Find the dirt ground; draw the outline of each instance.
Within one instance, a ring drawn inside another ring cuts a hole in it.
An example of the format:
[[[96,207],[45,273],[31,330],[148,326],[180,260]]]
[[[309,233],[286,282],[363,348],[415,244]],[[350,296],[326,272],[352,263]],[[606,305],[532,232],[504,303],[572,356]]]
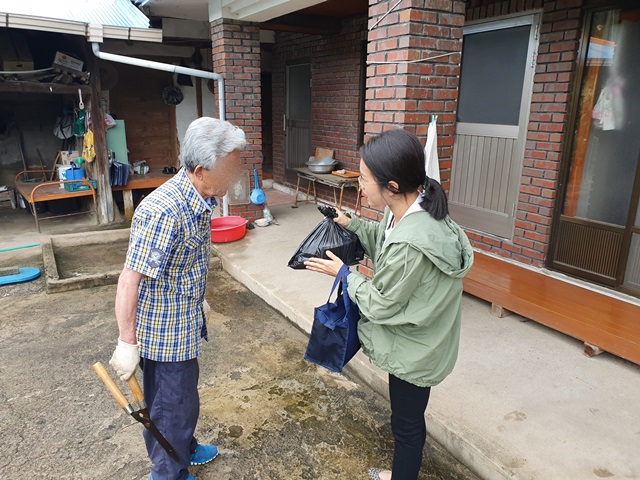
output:
[[[388,401],[355,380],[330,373],[303,360],[307,337],[279,314],[223,272],[211,272],[207,297],[214,311],[209,323],[210,341],[205,343],[200,363],[201,414],[196,434],[201,442],[218,444],[222,455],[209,465],[193,468],[191,473],[201,480],[304,479],[308,480],[365,479],[367,467],[390,466],[393,446],[389,423]],[[115,285],[47,295],[41,279],[22,285],[0,287],[0,478],[77,479],[147,479],[150,466],[141,436],[142,427],[120,409],[90,367],[98,360],[107,366],[118,334],[113,313]],[[473,479],[477,478],[429,439],[421,479]],[[19,254],[23,267],[39,260],[31,252]],[[0,267],[10,265],[0,256]]]

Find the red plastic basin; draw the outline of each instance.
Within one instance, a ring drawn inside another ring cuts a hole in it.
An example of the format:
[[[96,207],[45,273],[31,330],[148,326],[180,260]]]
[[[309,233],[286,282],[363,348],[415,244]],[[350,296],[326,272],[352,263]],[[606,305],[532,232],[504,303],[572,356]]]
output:
[[[228,216],[226,217],[215,218],[211,220],[211,241],[215,243],[222,243],[231,242],[243,238],[246,233],[247,220],[239,216]]]

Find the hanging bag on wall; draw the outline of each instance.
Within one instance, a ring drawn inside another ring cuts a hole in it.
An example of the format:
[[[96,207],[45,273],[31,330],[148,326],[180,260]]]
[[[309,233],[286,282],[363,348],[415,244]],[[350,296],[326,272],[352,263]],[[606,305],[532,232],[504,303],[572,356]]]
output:
[[[335,280],[329,298],[326,304],[314,309],[314,320],[307,348],[304,357],[308,361],[323,366],[331,371],[339,373],[361,347],[357,332],[357,325],[360,315],[358,307],[350,298],[346,290],[347,277],[349,273],[348,267],[343,264]],[[331,297],[337,286],[337,295],[336,302],[330,303]]]
[[[73,137],[74,116],[72,112],[65,111],[62,115],[57,117],[54,126],[53,133],[57,138],[62,139],[68,139]]]

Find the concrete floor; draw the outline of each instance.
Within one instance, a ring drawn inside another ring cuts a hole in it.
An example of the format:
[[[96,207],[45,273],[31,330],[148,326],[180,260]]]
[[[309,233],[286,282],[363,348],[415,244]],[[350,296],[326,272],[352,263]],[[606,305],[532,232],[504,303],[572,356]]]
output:
[[[466,294],[463,298],[463,320],[459,360],[453,373],[440,385],[433,389],[427,415],[429,432],[484,479],[553,480],[580,480],[604,478],[640,479],[640,367],[608,354],[590,358],[583,355],[581,342],[515,315],[500,319],[490,315],[490,305]],[[250,231],[242,241],[216,246],[226,270],[305,331],[310,331],[313,308],[325,302],[331,285],[331,278],[311,272],[290,270],[286,265],[302,240],[322,218],[313,205],[303,205],[296,209],[281,205],[271,209],[281,225]],[[359,354],[350,365],[350,371],[382,393],[386,388],[386,376]]]
[[[393,449],[387,400],[367,386],[303,361],[306,335],[225,272],[213,271],[210,278],[206,297],[214,309],[209,322],[210,341],[204,344],[200,375],[201,415],[196,434],[201,441],[218,444],[222,455],[211,464],[191,469],[199,480],[246,480],[271,479],[294,480],[365,479],[367,467],[390,465]],[[79,291],[45,294],[44,276],[32,282],[0,287],[0,478],[89,479],[146,479],[150,468],[141,435],[142,427],[120,409],[90,367],[98,360],[106,366],[118,335],[112,310],[116,286],[95,287]],[[433,440],[429,441],[420,480],[458,480],[478,478]],[[42,266],[41,251],[38,247],[0,252],[0,266]],[[32,233],[19,231],[25,225],[19,221],[4,224],[12,239],[23,245]],[[99,263],[109,270],[123,260],[119,254],[102,256]],[[97,253],[79,244],[74,262],[81,262]]]
[[[2,228],[0,232],[0,250],[34,244],[39,244],[42,235],[50,235],[119,228],[125,228],[128,224],[122,223],[107,225],[95,225],[95,215],[82,215],[49,219],[40,221],[40,231],[39,233],[33,217],[27,209],[13,209],[6,207],[0,207],[0,224]]]
[[[591,359],[582,355],[582,343],[515,315],[501,319],[491,317],[487,303],[465,295],[463,302],[463,325],[460,358],[453,374],[433,390],[426,420],[430,433],[483,479],[574,480],[609,478],[640,479],[640,408],[640,367],[606,354]],[[38,279],[25,287],[0,287],[0,446],[0,478],[144,478],[147,466],[138,428],[116,406],[89,369],[94,360],[108,361],[116,333],[113,317],[113,286],[46,296]],[[209,290],[210,302],[217,302],[217,326],[224,335],[206,344],[203,374],[203,416],[199,432],[204,441],[219,441],[223,449],[222,461],[194,472],[201,478],[357,478],[379,453],[382,468],[390,464],[390,434],[386,425],[385,377],[359,353],[346,373],[363,392],[365,383],[384,395],[363,401],[352,395],[351,382],[340,383],[335,398],[340,409],[365,403],[372,416],[336,427],[345,440],[375,440],[354,451],[349,449],[352,442],[332,443],[321,434],[319,443],[302,444],[303,437],[292,434],[313,426],[312,416],[332,426],[345,415],[324,411],[309,399],[324,392],[305,378],[331,386],[330,380],[298,359],[306,341],[303,334],[270,319],[274,311],[257,302],[261,321],[245,323],[244,303],[252,304],[242,287],[215,276]],[[270,208],[281,225],[254,229],[241,241],[216,246],[226,271],[305,331],[310,329],[313,307],[325,302],[331,283],[329,278],[310,272],[289,270],[285,265],[303,238],[321,219],[313,204],[294,209],[283,205]],[[253,335],[264,336],[268,343],[227,350],[225,338],[246,340],[245,330],[264,321],[266,328],[255,330]],[[0,267],[19,261],[23,265],[39,262],[37,249],[0,253]],[[264,372],[222,367],[230,358],[234,365],[262,350],[269,354],[255,356],[270,369]],[[17,232],[14,236],[1,211],[3,237],[13,238],[11,246],[26,244],[29,239]],[[344,471],[332,472],[324,461],[344,454]],[[285,382],[283,364],[292,361],[294,379],[305,387]],[[261,417],[269,421],[260,435],[252,435]],[[441,478],[473,478],[453,468],[453,473]],[[356,425],[372,427],[363,435],[351,431]],[[273,463],[271,450],[291,461]],[[217,403],[225,406],[221,419],[213,415]],[[297,403],[283,398],[297,391],[301,396]],[[290,437],[295,441],[278,451],[275,447]],[[269,406],[262,414],[252,408],[258,403]],[[264,384],[267,392],[247,388]],[[294,430],[273,428],[280,423]],[[313,461],[310,452],[323,452]],[[300,342],[296,356],[292,342]],[[295,421],[288,417],[293,409],[297,416]],[[48,437],[50,445],[40,445]]]
[[[225,272],[212,272],[206,299],[215,307],[209,323],[210,341],[205,344],[200,363],[201,415],[196,434],[201,441],[218,444],[222,454],[210,465],[193,468],[191,473],[201,480],[305,479],[310,480],[367,478],[364,473],[369,466],[389,464],[392,452],[387,401],[367,387],[303,361],[306,336]],[[150,468],[141,435],[142,427],[123,412],[90,368],[98,360],[107,366],[117,333],[113,313],[114,285],[47,295],[40,280],[0,297],[2,315],[0,335],[0,478],[85,479],[146,479]],[[471,479],[476,478],[438,445],[430,442],[421,480]],[[21,258],[34,264],[39,260],[33,255]]]

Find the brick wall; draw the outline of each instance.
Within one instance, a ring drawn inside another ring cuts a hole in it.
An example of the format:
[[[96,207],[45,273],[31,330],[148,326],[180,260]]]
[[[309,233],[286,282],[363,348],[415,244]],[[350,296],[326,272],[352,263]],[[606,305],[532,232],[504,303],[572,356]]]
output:
[[[582,0],[560,0],[554,1],[528,0],[490,2],[485,0],[473,0],[467,11],[467,20],[487,18],[508,13],[523,12],[533,8],[543,8],[543,13],[527,138],[517,209],[513,242],[475,232],[467,232],[474,247],[521,262],[540,267],[544,265],[549,245],[553,212],[558,186],[559,169],[566,137],[567,120],[571,93],[574,85],[580,25]]]
[[[465,2],[455,0],[427,0],[423,2],[404,2],[384,18],[380,20],[396,2],[389,0],[370,1],[369,16],[369,25],[379,24],[369,32],[367,81],[366,124],[365,132],[369,135],[375,135],[387,129],[401,127],[417,135],[425,143],[431,114],[438,115],[438,153],[443,187],[448,191],[450,179],[456,116],[462,43],[462,27],[464,23]],[[378,218],[379,212],[364,209],[365,217]],[[416,60],[439,56],[441,57],[427,62],[406,63]],[[376,64],[371,62],[398,62]]]
[[[226,119],[244,130],[247,140],[247,146],[242,155],[246,167],[252,172],[255,167],[261,177],[262,167],[261,97],[261,75],[259,25],[225,19],[220,19],[211,23],[213,70],[225,78]],[[262,207],[250,204],[246,205],[230,205],[231,215],[240,215],[251,220],[262,217]],[[216,96],[220,93],[216,90]]]
[[[398,2],[390,0],[371,0],[369,10],[369,26],[377,25],[368,33],[367,79],[365,129],[366,135],[376,135],[388,129],[403,128],[417,135],[425,143],[431,115],[438,115],[438,152],[443,188],[449,187],[456,117],[465,4],[457,0],[428,0],[421,2],[403,2],[383,19],[381,18]],[[366,206],[362,209],[364,218],[380,220],[381,213]],[[366,274],[371,274],[371,263],[367,262],[358,269]],[[429,61],[408,63],[415,60],[440,56]]]
[[[312,155],[316,147],[335,149],[335,157],[344,169],[358,170],[361,130],[360,125],[360,111],[363,94],[360,84],[364,43],[366,39],[366,17],[344,18],[341,34],[327,36],[278,32],[274,49],[273,84],[273,139],[274,181],[296,187],[291,176],[287,179],[285,168],[285,137],[282,127],[285,110],[286,78],[286,67],[289,62],[301,60],[309,61],[311,65],[312,83],[312,150],[306,156]],[[318,196],[322,199],[333,201],[332,189],[318,184]],[[352,208],[356,205],[355,189],[345,189],[346,204]]]
[[[544,0],[469,0],[466,15],[466,21],[490,18],[492,17],[528,11],[534,9],[539,9],[543,7]]]

